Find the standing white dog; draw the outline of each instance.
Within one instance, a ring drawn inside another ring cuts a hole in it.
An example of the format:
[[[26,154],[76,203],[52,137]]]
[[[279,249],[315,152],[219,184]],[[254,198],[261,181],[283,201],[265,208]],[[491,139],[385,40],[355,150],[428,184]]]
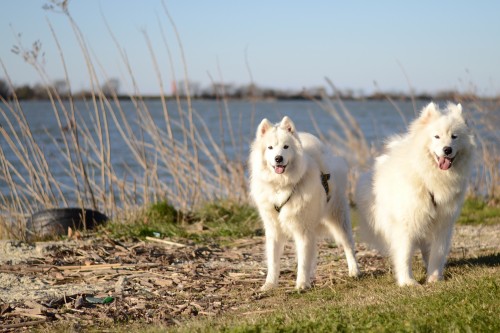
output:
[[[347,260],[350,276],[357,276],[359,272],[355,256],[348,202],[346,197],[347,165],[344,160],[332,156],[318,138],[308,133],[298,133],[291,119],[285,116],[279,124],[274,125],[265,119],[259,124],[255,140],[251,146],[250,161],[250,179],[251,195],[256,204],[265,227],[268,270],[266,280],[260,290],[267,290],[277,286],[280,269],[280,261],[286,237],[293,237],[296,247],[298,267],[296,285],[297,290],[310,287],[310,280],[314,274],[316,263],[316,244],[318,236],[331,232],[338,244],[343,246]]]
[[[411,123],[407,134],[392,138],[387,145],[385,154],[377,158],[373,172],[363,175],[357,184],[356,199],[361,214],[360,231],[361,237],[381,251],[390,255],[393,263],[398,284],[402,286],[418,284],[413,277],[411,264],[413,254],[416,249],[421,250],[429,282],[441,280],[449,249],[454,224],[460,212],[472,164],[472,156],[475,146],[472,135],[463,118],[461,105],[449,104],[443,113],[434,103],[430,103],[416,120]]]

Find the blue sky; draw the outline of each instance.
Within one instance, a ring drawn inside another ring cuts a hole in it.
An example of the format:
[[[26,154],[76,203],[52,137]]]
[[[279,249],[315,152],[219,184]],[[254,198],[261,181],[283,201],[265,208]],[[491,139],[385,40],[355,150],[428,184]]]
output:
[[[208,86],[212,80],[236,84],[250,83],[249,66],[254,82],[261,86],[285,89],[298,89],[325,85],[324,77],[328,77],[340,88],[369,93],[375,91],[374,80],[381,90],[408,92],[410,84],[417,92],[432,92],[453,89],[464,91],[472,89],[482,95],[500,95],[500,1],[323,1],[227,1],[219,0],[203,1],[164,1],[177,25],[184,49],[189,80]],[[105,25],[104,16],[128,58],[141,93],[158,93],[159,86],[144,34],[150,37],[167,92],[173,77],[161,31],[163,31],[172,53],[176,79],[184,79],[184,71],[179,48],[172,28],[159,0],[142,1],[120,0],[72,0],[69,4],[70,13],[84,35],[101,82],[107,77],[119,77],[124,91],[131,89],[131,80]],[[68,20],[64,15],[46,11],[41,8],[46,1],[24,0],[0,0],[0,58],[15,85],[42,81],[39,75],[18,56],[11,52],[18,32],[25,47],[40,39],[45,55],[45,68],[50,80],[62,79],[64,74],[58,51],[47,21],[52,24],[63,51],[73,89],[78,90],[88,87],[90,82],[84,59]]]

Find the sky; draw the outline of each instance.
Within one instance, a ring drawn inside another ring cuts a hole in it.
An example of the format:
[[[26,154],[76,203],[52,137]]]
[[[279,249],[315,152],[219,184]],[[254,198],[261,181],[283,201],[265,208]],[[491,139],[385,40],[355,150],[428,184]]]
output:
[[[374,91],[432,93],[448,90],[471,91],[485,96],[500,95],[500,1],[489,0],[477,1],[446,0],[440,1],[283,1],[164,0],[133,1],[129,0],[69,0],[69,10],[71,17],[81,33],[100,83],[110,77],[120,79],[122,92],[133,91],[129,67],[141,94],[157,94],[162,86],[169,94],[173,80],[187,79],[205,87],[214,82],[242,85],[252,82],[263,87],[297,90],[327,85],[324,77],[329,78],[338,88],[366,94]],[[91,83],[87,63],[70,20],[66,15],[41,8],[51,1],[35,0],[0,0],[0,59],[14,85],[31,84],[62,79],[65,75],[62,56],[74,91],[88,88]],[[14,44],[30,50],[34,41],[40,41],[44,56],[37,59],[43,65],[41,74],[12,51]],[[175,30],[164,10],[165,4],[175,24],[180,40],[176,38]],[[4,70],[0,70],[0,78],[5,78]]]

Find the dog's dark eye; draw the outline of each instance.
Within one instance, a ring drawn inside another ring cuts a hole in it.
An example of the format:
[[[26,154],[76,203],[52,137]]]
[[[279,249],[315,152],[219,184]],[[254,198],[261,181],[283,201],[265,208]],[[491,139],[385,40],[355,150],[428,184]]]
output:
[[[273,149],[273,146],[268,146],[268,149],[271,150]]]
[[[456,139],[457,137],[457,135],[453,134],[451,136],[452,139]]]
[[[439,135],[435,135],[434,138],[439,139],[441,137]]]
[[[286,145],[282,148],[287,149],[290,147],[287,145]]]

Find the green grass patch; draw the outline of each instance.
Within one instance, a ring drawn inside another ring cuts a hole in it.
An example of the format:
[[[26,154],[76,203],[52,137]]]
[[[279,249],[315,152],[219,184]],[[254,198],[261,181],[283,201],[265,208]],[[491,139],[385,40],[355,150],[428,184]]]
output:
[[[261,223],[256,209],[246,204],[240,204],[230,201],[217,201],[219,202],[208,203],[197,210],[192,215],[192,219],[197,223],[201,223],[212,237],[218,236],[236,238],[248,237],[257,234],[262,234],[261,227]]]
[[[182,215],[172,206],[165,202],[158,202],[122,221],[112,221],[100,227],[99,231],[105,233],[113,238],[125,239],[136,238],[145,238],[146,236],[155,237],[185,237],[187,234],[181,225]]]
[[[468,198],[464,203],[460,216],[457,223],[462,224],[477,225],[481,224],[488,225],[496,224],[500,223],[500,206],[496,205],[488,205],[483,199],[477,198]]]
[[[236,203],[231,201],[218,201],[205,204],[195,211],[187,213],[182,213],[166,202],[155,203],[132,217],[124,221],[113,221],[102,227],[101,231],[115,238],[143,238],[147,236],[154,237],[180,237],[200,241],[216,238],[235,238],[248,237],[258,234],[262,234],[260,221],[256,210],[249,205]]]

